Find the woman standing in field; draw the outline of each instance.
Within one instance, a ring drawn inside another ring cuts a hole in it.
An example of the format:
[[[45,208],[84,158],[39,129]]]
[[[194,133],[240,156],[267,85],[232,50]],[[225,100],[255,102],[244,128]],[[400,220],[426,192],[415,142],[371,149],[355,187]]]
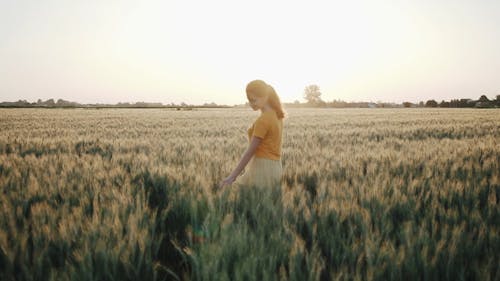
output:
[[[246,88],[246,92],[249,103],[253,110],[262,110],[260,115],[248,130],[249,145],[242,157],[239,163],[229,176],[222,181],[219,185],[221,187],[232,184],[242,172],[248,163],[248,167],[240,178],[238,179],[237,184],[245,186],[272,187],[280,186],[282,174],[281,153],[282,136],[284,112],[279,98],[273,87],[260,80],[255,80],[248,83]]]

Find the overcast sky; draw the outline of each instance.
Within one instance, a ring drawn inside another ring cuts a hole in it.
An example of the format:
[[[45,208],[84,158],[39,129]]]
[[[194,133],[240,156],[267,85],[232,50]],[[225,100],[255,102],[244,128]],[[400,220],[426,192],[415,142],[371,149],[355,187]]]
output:
[[[323,100],[411,102],[430,99],[477,98],[484,93],[491,99],[500,94],[500,1],[429,0],[409,1],[292,1],[255,0],[251,1],[220,0],[204,1],[180,0],[146,1],[0,0],[0,101],[60,99],[89,103],[107,103],[145,101],[149,102],[202,104],[209,101],[224,104],[246,103],[245,86],[252,79],[262,79],[273,85],[283,101],[302,100],[304,87],[310,84],[320,85]]]

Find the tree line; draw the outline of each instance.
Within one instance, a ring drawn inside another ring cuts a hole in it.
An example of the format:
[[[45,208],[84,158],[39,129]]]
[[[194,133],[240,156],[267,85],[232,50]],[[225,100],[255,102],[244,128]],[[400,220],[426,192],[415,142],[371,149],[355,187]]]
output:
[[[433,99],[416,103],[408,102],[398,103],[376,102],[348,102],[340,100],[324,101],[321,97],[322,94],[318,85],[313,84],[305,87],[303,97],[305,100],[304,104],[297,100],[292,103],[283,103],[288,107],[318,107],[341,108],[392,108],[396,107],[413,108],[419,107],[444,108],[500,108],[500,95],[497,95],[495,99],[490,100],[486,95],[481,95],[478,100],[468,99],[452,99],[449,101],[442,100],[440,103]],[[29,102],[26,100],[19,100],[15,102],[0,102],[0,107],[28,107],[51,108],[74,108],[78,107],[99,108],[177,108],[178,110],[189,108],[217,108],[232,107],[228,105],[219,105],[213,102],[200,105],[194,105],[183,103],[177,104],[173,103],[167,104],[147,102],[137,102],[133,103],[125,102],[120,102],[116,104],[81,104],[77,102],[68,101],[61,99],[56,100],[52,99],[44,100],[38,99],[37,102]]]
[[[44,101],[40,99],[36,102],[30,102],[26,100],[19,100],[15,102],[1,102],[0,107],[11,107],[34,108],[175,108],[180,109],[198,107],[206,108],[210,108],[229,107],[225,105],[218,105],[215,103],[205,103],[202,105],[193,105],[182,102],[178,104],[173,103],[165,104],[158,102],[157,103],[151,102],[137,102],[133,103],[125,102],[119,102],[115,104],[104,104],[102,103],[86,104],[59,99],[56,101],[53,99],[49,99]]]
[[[418,103],[404,102],[400,104],[394,103],[387,103],[379,102],[375,103],[369,102],[347,102],[339,100],[335,100],[331,102],[324,101],[320,98],[322,94],[318,85],[310,85],[304,88],[304,94],[303,98],[307,101],[302,106],[325,107],[335,107],[339,108],[352,107],[364,107],[368,108],[373,107],[403,107],[407,108],[416,107],[431,107],[454,108],[493,108],[500,107],[500,95],[497,95],[495,99],[490,100],[486,95],[481,95],[478,100],[468,99],[452,99],[448,101],[443,100],[439,103],[433,99],[425,101],[421,101]],[[302,104],[297,100],[294,105],[298,106]]]

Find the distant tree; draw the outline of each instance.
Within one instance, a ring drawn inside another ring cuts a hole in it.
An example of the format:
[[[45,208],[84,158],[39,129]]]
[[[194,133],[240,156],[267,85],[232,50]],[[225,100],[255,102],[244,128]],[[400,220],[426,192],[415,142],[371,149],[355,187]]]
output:
[[[437,107],[438,105],[438,103],[434,100],[429,100],[425,103],[425,107]]]
[[[478,101],[481,102],[489,102],[489,100],[486,95],[481,95],[481,96]]]
[[[300,104],[300,101],[299,100],[295,100],[294,103],[295,104]],[[500,97],[500,96],[499,95],[499,97]]]
[[[496,102],[495,101],[495,100],[490,101],[486,96],[487,95],[482,95],[479,99],[475,104],[474,106],[476,107],[483,108],[490,108],[495,107]]]
[[[319,86],[314,84],[307,86],[304,90],[304,99],[307,100],[308,103],[314,104],[318,104],[322,102],[321,98],[321,94]]]
[[[442,101],[439,105],[439,107],[446,108],[450,107],[450,102],[449,102],[442,100]]]
[[[340,100],[334,100],[328,104],[330,106],[328,107],[340,108],[347,107],[347,102],[343,101],[339,99]]]
[[[459,102],[459,107],[473,107],[475,103],[473,100],[469,99],[460,99]]]
[[[496,105],[499,106],[500,106],[500,95],[497,95],[496,98]]]
[[[410,102],[403,102],[403,106],[406,108],[408,108],[412,106],[412,103]]]
[[[40,104],[44,102],[40,99],[38,99],[37,102],[37,104]]]
[[[214,107],[218,105],[214,102],[210,102],[212,103],[204,103],[203,106],[210,107]]]
[[[50,99],[46,101],[45,100],[45,104],[52,106],[55,105],[54,99]]]
[[[424,102],[422,101],[420,101],[418,105],[420,107],[424,107]]]

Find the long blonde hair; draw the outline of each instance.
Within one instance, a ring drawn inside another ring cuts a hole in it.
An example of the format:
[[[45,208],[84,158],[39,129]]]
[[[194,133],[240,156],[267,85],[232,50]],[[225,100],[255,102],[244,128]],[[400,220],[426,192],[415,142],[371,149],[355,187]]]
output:
[[[247,84],[246,88],[247,98],[250,93],[255,95],[259,97],[267,97],[269,105],[275,110],[279,119],[283,119],[285,117],[285,113],[282,107],[279,97],[273,87],[262,80],[253,80]]]

